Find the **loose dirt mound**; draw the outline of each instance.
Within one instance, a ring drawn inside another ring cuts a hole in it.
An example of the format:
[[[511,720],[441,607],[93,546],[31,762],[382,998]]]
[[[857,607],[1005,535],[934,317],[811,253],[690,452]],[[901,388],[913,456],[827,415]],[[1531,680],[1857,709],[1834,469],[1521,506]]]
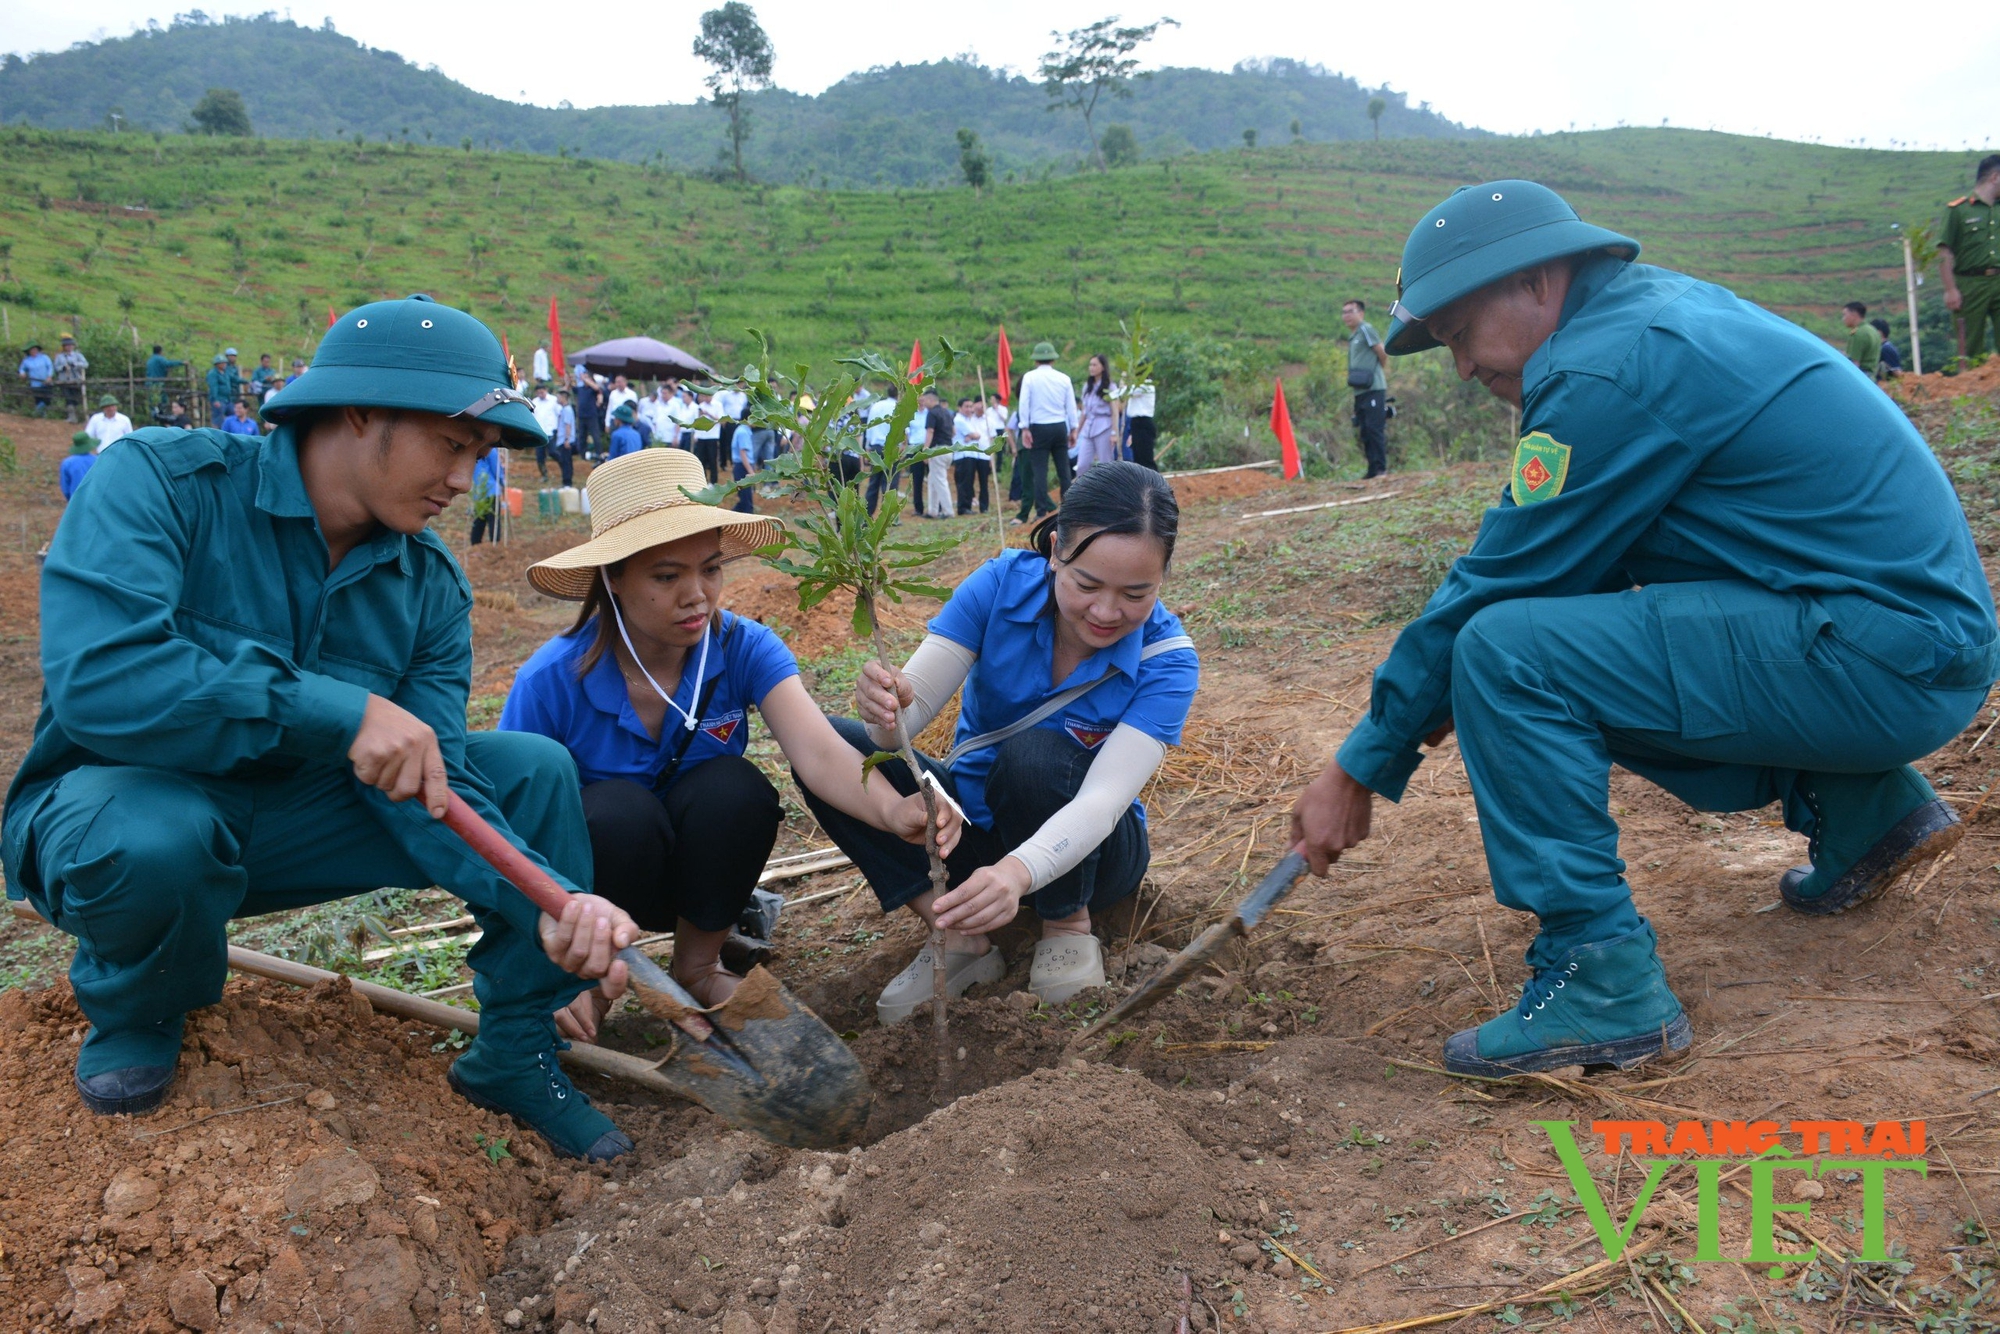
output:
[[[0,1068],[0,1325],[10,1329],[71,1327],[397,1331],[490,1329],[480,1289],[510,1239],[548,1224],[566,1187],[573,1195],[595,1181],[554,1163],[540,1142],[449,1093],[436,1033],[375,1014],[343,984],[305,992],[234,982],[221,1004],[193,1016],[176,1092],[162,1110],[141,1118],[100,1118],[82,1108],[72,1084],[73,1058],[85,1024],[66,987],[0,993],[0,1036],[11,1056]]]
[[[599,1329],[708,1330],[721,1312],[723,1330],[779,1334],[834,1326],[883,1334],[916,1329],[1107,1331],[1151,1330],[1178,1304],[1179,1272],[1192,1270],[1197,1288],[1219,1259],[1209,1216],[1216,1164],[1167,1108],[1172,1099],[1135,1073],[1078,1062],[1061,1070],[1045,1069],[965,1098],[874,1145],[845,1155],[794,1154],[781,1161],[739,1135],[630,1180],[592,1204],[566,1227],[522,1243],[497,1288],[512,1293],[522,1324],[578,1322],[594,1312]]]

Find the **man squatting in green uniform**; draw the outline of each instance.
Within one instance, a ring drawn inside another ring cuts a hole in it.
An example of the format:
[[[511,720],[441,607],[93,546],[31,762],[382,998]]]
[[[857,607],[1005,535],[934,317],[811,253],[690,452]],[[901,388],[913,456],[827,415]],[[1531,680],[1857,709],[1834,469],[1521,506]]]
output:
[[[617,991],[625,970],[611,956],[638,933],[626,913],[588,892],[593,866],[574,765],[563,747],[535,734],[465,731],[472,654],[469,583],[427,523],[471,486],[475,463],[495,444],[527,449],[545,441],[490,330],[467,314],[418,296],[354,309],[323,338],[311,371],[265,404],[274,432],[251,438],[207,430],[144,429],[107,448],[71,502],[51,544],[41,584],[43,703],[32,746],[7,796],[1,844],[9,890],[78,940],[70,980],[89,1023],[75,1077],[85,1103],[99,1113],[142,1112],[159,1104],[173,1081],[186,1013],[218,1001],[226,975],[227,920],[398,886],[440,885],[465,898],[484,935],[470,955],[482,1025],[449,1080],[471,1102],[514,1115],[565,1154],[604,1160],[632,1145],[562,1074],[553,1013],[598,978]],[[559,922],[543,916],[438,820],[452,790],[576,894]]]
[[[1959,321],[1959,356],[1982,356],[1987,350],[1987,327],[1993,324],[1996,349],[2000,349],[2000,237],[1995,236],[1996,204],[2000,204],[2000,155],[1988,155],[1977,164],[1973,193],[1951,201],[1947,206],[1939,238],[1939,260],[1946,307],[1957,314]]]
[[[1586,224],[1548,188],[1512,179],[1460,190],[1423,217],[1407,240],[1387,348],[1393,356],[1444,344],[1459,370],[1522,411],[1509,488],[1421,615],[1405,628],[1375,676],[1369,710],[1295,806],[1292,837],[1316,870],[1368,837],[1374,794],[1398,800],[1421,754],[1457,726],[1497,900],[1541,919],[1519,1007],[1446,1041],[1445,1064],[1455,1072],[1493,1076],[1579,1064],[1630,1065],[1691,1042],[1690,1026],[1658,960],[1653,929],[1634,907],[1608,805],[1609,768],[1618,763],[1704,811],[1754,810],[1778,801],[1788,828],[1809,835],[1811,865],[1786,872],[1778,888],[1793,910],[1824,915],[1860,904],[1956,842],[1963,827],[1910,764],[1954,737],[1975,715],[2000,669],[1993,603],[1967,523],[1943,469],[1897,406],[1825,341],[1708,283],[1636,262],[1638,242]]]

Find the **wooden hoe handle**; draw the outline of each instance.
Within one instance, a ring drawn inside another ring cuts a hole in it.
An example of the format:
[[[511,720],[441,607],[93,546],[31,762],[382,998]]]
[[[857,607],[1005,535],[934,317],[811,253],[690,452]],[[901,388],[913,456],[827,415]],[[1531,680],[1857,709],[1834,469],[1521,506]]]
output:
[[[449,794],[444,823],[463,839],[478,855],[514,885],[542,911],[555,918],[560,918],[570,897],[552,878],[510,843],[453,791]]]

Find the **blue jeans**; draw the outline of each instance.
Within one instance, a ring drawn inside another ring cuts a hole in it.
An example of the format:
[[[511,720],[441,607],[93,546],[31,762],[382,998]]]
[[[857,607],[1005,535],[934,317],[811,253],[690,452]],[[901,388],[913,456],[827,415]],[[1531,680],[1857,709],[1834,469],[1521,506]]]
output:
[[[967,823],[958,845],[946,860],[949,886],[958,886],[976,870],[996,863],[1035,833],[1046,820],[1075,797],[1095,755],[1065,733],[1036,727],[1001,743],[984,791],[994,822],[991,830]],[[1043,921],[1067,919],[1084,908],[1102,912],[1137,890],[1150,863],[1146,825],[1134,807],[1122,815],[1108,836],[1075,867],[1026,899]],[[817,821],[867,878],[885,912],[901,907],[930,889],[925,849],[874,827],[822,801],[795,772],[793,777]],[[914,794],[917,785],[906,764],[896,759],[875,769],[871,781],[886,778],[899,794]],[[859,753],[872,754],[877,750],[862,724],[853,719],[832,719],[833,726]],[[957,787],[949,771],[932,758],[919,754],[918,761],[958,799]]]

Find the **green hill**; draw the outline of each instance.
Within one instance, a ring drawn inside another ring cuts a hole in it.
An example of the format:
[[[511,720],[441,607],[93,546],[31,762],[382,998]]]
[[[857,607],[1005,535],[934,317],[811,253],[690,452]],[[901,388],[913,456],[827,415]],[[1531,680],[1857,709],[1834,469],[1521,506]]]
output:
[[[1175,343],[1180,384],[1252,383],[1280,365],[1313,367],[1327,386],[1312,407],[1338,437],[1342,398],[1330,371],[1341,300],[1355,294],[1387,307],[1401,244],[1415,218],[1457,184],[1529,176],[1563,190],[1587,217],[1642,239],[1647,259],[1714,279],[1827,335],[1846,299],[1883,307],[1902,338],[1901,255],[1889,223],[1925,220],[1962,187],[1971,163],[1958,155],[1839,149],[1688,131],[1635,129],[1529,138],[1304,145],[1211,154],[997,188],[866,191],[727,186],[646,167],[459,149],[11,130],[0,140],[0,304],[13,345],[77,325],[112,362],[139,339],[203,361],[224,342],[281,355],[310,351],[332,307],[421,290],[470,309],[505,332],[524,360],[557,296],[571,351],[598,338],[649,331],[732,368],[753,350],[746,327],[768,330],[784,359],[824,363],[865,345],[900,357],[913,336],[947,336],[991,362],[996,326],[1005,325],[1017,350],[1051,337],[1072,363],[1115,344],[1121,320],[1137,310]],[[1211,435],[1240,437],[1239,425],[1214,423]]]
[[[555,154],[559,151],[699,171],[713,167],[724,144],[724,117],[706,104],[545,109],[491,97],[326,28],[314,29],[268,16],[214,22],[182,15],[170,26],[24,59],[11,54],[0,61],[0,122],[63,129],[111,128],[114,112],[124,130],[180,131],[207,87],[232,87],[243,95],[256,132],[269,138],[415,141]],[[1075,166],[1089,151],[1079,117],[1048,113],[1040,85],[964,61],[868,69],[811,98],[777,88],[748,97],[754,131],[746,149],[748,170],[763,180],[838,186],[930,184],[957,177],[956,129],[973,128],[986,142],[1001,175]],[[1353,80],[1286,59],[1220,72],[1192,69],[1159,70],[1104,119],[1129,124],[1148,158],[1238,146],[1248,128],[1265,144],[1286,142],[1295,120],[1308,141],[1370,138],[1366,91]],[[1388,137],[1454,137],[1472,133],[1393,92],[1381,128]],[[782,58],[784,33],[773,33]]]

